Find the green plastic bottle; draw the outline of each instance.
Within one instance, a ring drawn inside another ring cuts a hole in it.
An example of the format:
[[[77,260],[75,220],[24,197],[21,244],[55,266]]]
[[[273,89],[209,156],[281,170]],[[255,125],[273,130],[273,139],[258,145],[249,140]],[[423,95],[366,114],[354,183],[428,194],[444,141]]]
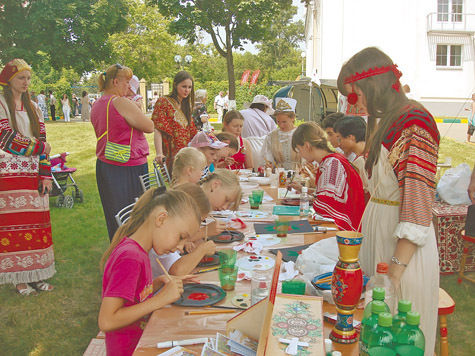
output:
[[[369,318],[371,316],[372,310],[372,305],[374,301],[379,301],[384,302],[385,296],[385,289],[381,287],[375,287],[372,291],[372,300],[366,305],[364,310],[363,319],[365,318]],[[390,308],[389,307],[385,302],[386,308],[385,312],[390,312]]]
[[[406,325],[406,318],[407,312],[411,311],[412,304],[411,301],[405,300],[399,300],[398,305],[398,313],[393,317],[393,321],[392,330],[394,337],[398,337],[397,336],[405,325]]]
[[[378,315],[378,324],[372,331],[368,338],[368,356],[396,356],[396,352],[394,349],[395,343],[394,338],[392,332],[392,314],[384,312]]]
[[[363,318],[361,323],[360,338],[359,347],[360,355],[368,355],[368,338],[371,334],[373,329],[377,326],[378,320],[378,315],[381,313],[386,312],[387,305],[383,302],[377,300],[372,302],[372,315],[368,318]]]
[[[402,356],[423,356],[425,351],[425,338],[423,332],[419,329],[420,318],[420,314],[416,312],[408,312],[406,318],[406,325],[402,329],[396,338],[397,344],[396,348],[397,355]]]

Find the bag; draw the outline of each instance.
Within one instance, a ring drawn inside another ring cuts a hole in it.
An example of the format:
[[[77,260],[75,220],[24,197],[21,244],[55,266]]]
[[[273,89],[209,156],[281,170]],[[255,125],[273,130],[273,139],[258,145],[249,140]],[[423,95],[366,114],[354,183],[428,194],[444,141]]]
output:
[[[129,145],[125,145],[112,142],[108,140],[108,133],[109,111],[110,102],[114,97],[112,95],[107,104],[107,115],[106,113],[107,121],[107,126],[106,131],[98,138],[98,142],[105,134],[107,140],[105,148],[105,158],[109,160],[121,163],[125,163],[129,161],[131,152],[131,145],[133,132],[133,128],[131,128],[131,134],[130,141]]]
[[[437,192],[441,199],[451,205],[465,204],[469,205],[471,202],[467,191],[470,182],[471,174],[471,169],[467,164],[463,163],[454,168],[448,169],[441,178],[437,186]]]

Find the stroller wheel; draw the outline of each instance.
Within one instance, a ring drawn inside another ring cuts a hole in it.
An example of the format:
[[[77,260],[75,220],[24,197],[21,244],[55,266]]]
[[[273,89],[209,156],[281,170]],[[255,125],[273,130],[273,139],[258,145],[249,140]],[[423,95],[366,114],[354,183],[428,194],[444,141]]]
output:
[[[72,197],[73,195],[74,201],[75,201],[79,203],[83,203],[83,194],[82,190],[78,190],[80,189],[77,190],[72,192]]]
[[[56,200],[56,206],[60,208],[61,207],[63,206],[65,198],[63,195],[59,195]]]
[[[64,197],[64,202],[63,206],[70,209],[71,208],[73,207],[74,203],[74,198],[71,196],[68,195]]]

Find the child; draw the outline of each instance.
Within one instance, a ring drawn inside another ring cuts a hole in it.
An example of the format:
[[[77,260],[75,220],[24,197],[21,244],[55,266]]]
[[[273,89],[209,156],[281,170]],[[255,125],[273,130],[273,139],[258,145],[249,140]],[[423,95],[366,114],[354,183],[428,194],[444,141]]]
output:
[[[234,159],[231,157],[237,153],[239,149],[239,144],[237,138],[232,134],[228,132],[219,132],[216,136],[220,141],[228,144],[228,147],[225,147],[220,150],[220,159],[218,160],[217,167],[220,168],[228,168],[234,163]]]
[[[295,99],[289,98],[279,98],[276,105],[275,114],[278,127],[266,136],[263,147],[264,155],[267,167],[271,167],[275,165],[278,167],[282,167],[287,170],[295,170],[296,166],[300,164],[300,156],[296,152],[292,150],[291,143],[292,135],[295,130],[295,109],[297,102]]]
[[[189,146],[197,149],[202,152],[205,156],[207,161],[207,165],[203,172],[202,177],[205,177],[208,173],[212,173],[215,169],[215,165],[218,163],[219,151],[228,145],[218,140],[214,134],[210,132],[200,131],[193,138],[189,144]]]
[[[98,321],[99,326],[106,334],[106,347],[108,355],[131,355],[141,336],[146,323],[146,317],[152,312],[178,300],[183,290],[182,280],[190,276],[175,277],[170,280],[164,276],[152,280],[152,273],[148,253],[152,249],[159,255],[181,250],[187,238],[199,231],[200,215],[195,202],[187,193],[171,190],[162,194],[160,189],[148,189],[134,206],[129,220],[117,230],[112,241],[101,262],[104,267],[102,298]],[[151,295],[160,288],[156,296]]]
[[[336,112],[338,113],[333,113],[326,116],[322,123],[322,127],[325,131],[327,133],[328,139],[333,147],[334,147],[336,152],[339,153],[344,154],[343,150],[339,146],[338,137],[337,139],[336,133],[334,128],[337,123],[344,118],[344,114],[340,112]],[[356,155],[352,154],[348,156],[345,155],[347,159],[351,162],[356,158]]]
[[[238,110],[232,110],[227,112],[223,119],[223,127],[222,131],[231,133],[238,139],[239,143],[239,149],[237,153],[232,156],[234,163],[230,165],[229,169],[238,169],[253,168],[252,154],[252,150],[249,142],[241,137],[241,133],[243,125],[244,118]]]
[[[241,200],[241,189],[237,175],[229,170],[223,169],[217,169],[212,173],[210,174],[201,181],[201,185],[209,200],[212,210],[237,210]]]
[[[184,183],[192,183],[197,184],[200,180],[204,169],[206,168],[207,164],[206,156],[201,152],[197,149],[193,147],[185,147],[179,151],[175,157],[173,164],[172,175],[172,186],[177,186]]]
[[[319,163],[319,167],[316,176],[316,183],[315,198],[313,205],[314,211],[325,217],[329,217],[334,219],[337,226],[342,230],[356,231],[359,227],[364,208],[364,200],[363,189],[361,179],[357,172],[344,156],[338,153],[334,153],[329,149],[324,130],[313,122],[307,122],[300,125],[295,131],[292,137],[292,148],[300,153],[300,156],[309,162],[315,161]]]

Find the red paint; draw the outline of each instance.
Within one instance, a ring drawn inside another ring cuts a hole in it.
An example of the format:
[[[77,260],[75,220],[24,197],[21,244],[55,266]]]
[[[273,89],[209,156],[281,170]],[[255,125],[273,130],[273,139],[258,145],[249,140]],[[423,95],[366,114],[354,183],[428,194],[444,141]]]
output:
[[[206,293],[202,293],[196,292],[195,293],[191,293],[188,297],[188,299],[198,301],[200,301],[208,299],[209,297]]]
[[[220,240],[227,241],[227,240],[231,240],[232,236],[231,238],[231,235],[221,235],[217,238]]]
[[[252,255],[248,258],[255,260],[253,259],[258,259],[258,257],[253,255]]]
[[[212,257],[202,257],[204,258],[200,261],[203,263],[212,262],[214,258]]]

